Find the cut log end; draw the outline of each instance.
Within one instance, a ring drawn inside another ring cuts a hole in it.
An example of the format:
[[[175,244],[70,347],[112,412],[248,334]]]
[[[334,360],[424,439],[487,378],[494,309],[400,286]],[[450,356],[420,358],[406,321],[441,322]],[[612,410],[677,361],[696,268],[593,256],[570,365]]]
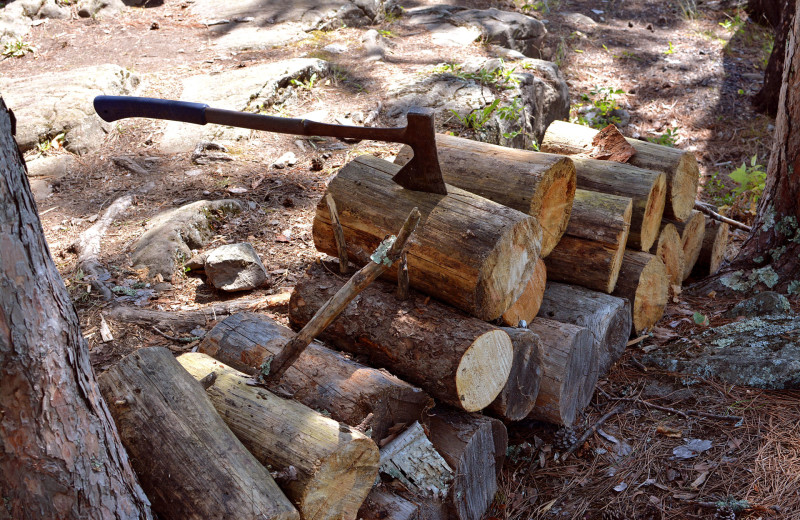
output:
[[[661,221],[665,207],[665,196],[667,192],[667,184],[666,175],[661,174],[653,186],[646,203],[639,240],[642,251],[649,251],[658,238],[661,225]]]
[[[682,246],[684,253],[684,265],[683,280],[686,280],[690,275],[700,255],[703,245],[706,223],[706,216],[701,212],[693,210],[692,214],[684,224],[681,234]]]
[[[467,411],[478,411],[489,405],[499,394],[507,382],[511,369],[513,357],[513,347],[509,336],[501,330],[494,330],[485,333],[477,338],[464,354],[459,364],[456,375],[456,388],[462,407]]]
[[[665,265],[658,257],[653,256],[641,271],[638,286],[636,290],[633,305],[633,324],[636,331],[638,333],[653,326],[662,316],[667,303],[669,287],[669,282]]]
[[[514,327],[518,326],[519,322],[524,320],[526,323],[530,323],[537,314],[541,305],[546,284],[547,270],[544,261],[539,259],[536,264],[533,274],[522,294],[518,299],[502,316],[503,323],[509,326]]]
[[[697,194],[697,189],[700,176],[699,169],[695,155],[691,152],[684,152],[681,156],[676,168],[671,177],[668,194],[670,202],[667,206],[666,216],[673,218],[679,221],[685,221],[691,216]]]
[[[709,265],[709,274],[715,274],[719,269],[725,259],[725,256],[729,239],[729,224],[725,223],[718,223],[718,227],[716,233],[711,233],[714,238],[708,265]]]
[[[675,226],[671,224],[667,224],[663,228],[660,235],[656,249],[656,254],[664,263],[669,281],[670,285],[675,286],[680,286],[682,282],[685,268],[684,252],[680,235]]]
[[[532,198],[530,209],[528,213],[536,218],[542,228],[543,233],[540,257],[547,257],[558,243],[566,230],[569,222],[572,204],[576,189],[576,178],[574,165],[570,159],[564,159],[553,165],[549,171],[550,176],[542,180],[541,184],[542,188],[540,197]]]

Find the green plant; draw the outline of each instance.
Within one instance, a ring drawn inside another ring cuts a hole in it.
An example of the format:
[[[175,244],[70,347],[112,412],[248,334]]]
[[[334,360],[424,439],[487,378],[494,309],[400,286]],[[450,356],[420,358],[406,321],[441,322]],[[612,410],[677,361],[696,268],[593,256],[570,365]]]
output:
[[[396,35],[390,30],[379,30],[378,33],[382,36],[386,37],[387,38],[394,38]]]
[[[596,86],[587,94],[582,94],[581,99],[592,107],[584,114],[579,114],[571,119],[572,122],[596,128],[602,128],[610,124],[618,124],[621,120],[613,113],[620,108],[617,102],[618,96],[625,93],[623,90],[610,87],[600,86]],[[577,104],[576,109],[585,105]]]
[[[668,49],[665,51],[664,52],[665,55],[669,55],[674,53],[675,52],[673,44],[670,40],[668,43]]]
[[[483,85],[499,90],[513,89],[520,82],[514,75],[516,68],[507,69],[502,59],[500,62],[500,66],[492,70],[482,68],[474,72],[464,72],[461,65],[452,63],[447,63],[441,64],[433,68],[432,72],[436,74],[449,74],[456,77],[467,80],[473,80]]]
[[[500,103],[500,99],[496,99],[490,104],[481,109],[474,109],[464,117],[460,116],[456,111],[451,109],[451,111],[463,126],[469,129],[480,130],[488,121]]]
[[[30,52],[35,52],[35,48],[28,42],[23,41],[21,38],[14,41],[9,41],[5,42],[2,55],[8,58],[14,57],[15,58],[21,57]]]
[[[313,73],[307,80],[303,81],[304,80],[291,79],[290,82],[291,85],[302,88],[308,91],[312,90],[317,80],[317,73]]]
[[[735,33],[744,25],[745,21],[740,15],[738,11],[733,17],[727,14],[726,15],[728,19],[718,23],[720,26],[727,30]]]
[[[750,193],[753,201],[757,202],[759,197],[763,194],[766,178],[766,172],[764,166],[758,163],[758,155],[753,155],[750,160],[750,165],[743,163],[728,176],[740,185],[732,190],[733,193],[737,198],[746,192]]]
[[[677,0],[678,6],[682,13],[684,18],[689,20],[697,18],[698,14],[696,0]]]
[[[647,140],[653,143],[661,145],[670,147],[674,147],[677,141],[678,129],[674,128],[675,129],[670,128],[663,134],[657,137],[647,138]]]

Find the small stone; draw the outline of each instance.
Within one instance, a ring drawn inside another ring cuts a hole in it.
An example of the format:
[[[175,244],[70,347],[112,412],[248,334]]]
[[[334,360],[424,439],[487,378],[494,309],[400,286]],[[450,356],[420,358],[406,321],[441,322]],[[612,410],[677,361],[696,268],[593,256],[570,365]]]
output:
[[[248,243],[238,243],[220,246],[209,252],[205,261],[205,272],[210,282],[218,289],[228,292],[251,290],[263,285],[267,280],[266,270],[252,245]]]
[[[333,54],[342,54],[348,50],[347,46],[337,43],[333,43],[335,44],[330,44],[324,47],[323,46],[323,51]]]
[[[296,155],[292,152],[286,152],[274,162],[272,166],[277,169],[282,169],[288,166],[292,166],[297,163],[297,159]]]
[[[160,26],[158,21],[154,21],[151,23],[150,30],[157,30],[161,27]]]

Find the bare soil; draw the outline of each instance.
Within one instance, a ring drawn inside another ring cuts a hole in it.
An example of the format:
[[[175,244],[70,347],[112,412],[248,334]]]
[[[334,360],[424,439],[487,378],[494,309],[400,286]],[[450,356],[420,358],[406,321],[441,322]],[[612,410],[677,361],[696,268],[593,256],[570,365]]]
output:
[[[594,400],[576,428],[578,436],[609,411],[617,411],[565,461],[556,460],[555,427],[540,423],[510,424],[511,446],[500,493],[486,518],[713,518],[720,501],[742,506],[737,518],[800,518],[800,401],[798,392],[772,392],[734,387],[720,382],[644,368],[637,360],[642,352],[679,335],[690,337],[700,328],[692,318],[695,311],[706,314],[714,325],[722,323],[719,313],[733,304],[705,294],[703,298],[677,297],[652,335],[640,339],[600,384]],[[51,251],[77,306],[96,369],[100,372],[137,347],[163,345],[177,352],[190,349],[194,344],[174,341],[150,328],[110,322],[114,341],[102,342],[98,330],[106,303],[90,291],[68,246],[118,197],[147,185],[149,189],[103,239],[104,260],[119,285],[134,286],[141,276],[129,267],[129,249],[148,219],[164,209],[201,199],[237,198],[251,204],[248,212],[218,224],[213,245],[247,240],[253,244],[270,272],[269,284],[248,296],[266,296],[287,290],[310,263],[323,256],[314,250],[310,227],[314,209],[335,171],[355,155],[370,153],[387,158],[397,152],[397,145],[372,142],[349,144],[262,134],[232,150],[234,162],[199,166],[191,163],[189,155],[162,155],[157,149],[163,122],[126,119],[107,138],[98,152],[77,158],[81,167],[53,185],[54,194],[38,203]],[[768,31],[750,21],[733,1],[704,1],[687,16],[678,0],[551,0],[533,3],[526,12],[548,22],[547,57],[560,65],[570,87],[575,112],[599,97],[590,93],[604,87],[622,90],[616,102],[631,115],[625,134],[655,139],[671,132],[675,146],[696,152],[703,176],[702,200],[723,202],[728,172],[754,155],[762,165],[768,161],[773,120],[752,111],[748,97],[758,90],[768,54]],[[0,62],[0,75],[24,76],[102,63],[116,63],[146,76],[143,95],[175,98],[181,78],[203,72],[223,72],[252,64],[302,56],[322,57],[336,63],[338,74],[310,89],[298,88],[290,117],[324,108],[336,117],[377,109],[397,78],[425,73],[438,64],[489,53],[479,42],[462,48],[438,47],[420,27],[407,24],[402,16],[378,26],[394,45],[385,63],[368,63],[359,52],[365,27],[310,33],[302,41],[260,52],[220,53],[208,28],[191,15],[188,3],[168,2],[154,7],[131,9],[117,18],[49,21],[34,28],[29,39],[38,52]],[[178,276],[147,305],[160,310],[190,310],[233,297],[218,293],[200,276]],[[111,158],[123,155],[156,159],[145,176],[115,166]],[[676,458],[672,451],[689,439],[711,440],[711,449],[688,459]],[[297,165],[280,171],[268,166],[287,150],[299,156]],[[521,10],[521,3],[462,0],[461,5]],[[598,23],[591,28],[570,20],[570,11],[588,15]],[[323,46],[341,42],[351,50],[342,54],[325,53]],[[730,212],[745,221],[751,208],[739,201]],[[322,171],[311,171],[313,157],[325,158]],[[285,320],[285,307],[267,309],[276,318]],[[67,153],[53,146],[47,154]]]

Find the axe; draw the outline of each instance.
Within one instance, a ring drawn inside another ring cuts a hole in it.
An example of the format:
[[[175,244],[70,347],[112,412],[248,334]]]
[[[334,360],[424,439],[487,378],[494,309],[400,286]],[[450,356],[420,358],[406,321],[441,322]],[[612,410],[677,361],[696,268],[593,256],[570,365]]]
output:
[[[433,113],[427,110],[412,108],[407,113],[407,126],[394,128],[377,128],[327,124],[305,119],[286,118],[213,108],[201,103],[139,97],[113,96],[96,96],[94,100],[94,109],[103,120],[110,122],[129,117],[143,117],[176,121],[204,125],[210,123],[286,134],[374,140],[408,144],[412,149],[415,156],[392,177],[396,183],[407,189],[445,195],[447,194],[437,155]]]

